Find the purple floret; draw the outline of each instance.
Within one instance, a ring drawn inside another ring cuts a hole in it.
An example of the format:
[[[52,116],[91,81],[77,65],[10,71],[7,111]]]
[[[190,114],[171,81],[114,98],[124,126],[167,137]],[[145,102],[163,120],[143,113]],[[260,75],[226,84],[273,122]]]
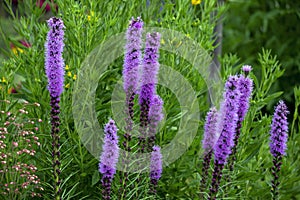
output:
[[[63,41],[64,37],[64,30],[63,32],[64,26],[63,21],[60,19],[53,17],[48,20],[48,25],[50,29],[47,36],[47,40],[45,44],[46,51],[45,54],[46,58],[45,63],[46,74],[48,79],[48,89],[50,93],[51,97],[59,97],[61,94],[63,90],[64,76],[64,61],[62,57],[62,54],[64,45]]]
[[[242,65],[242,70],[246,75],[249,74],[252,69],[253,68],[249,65],[244,65],[243,67]]]

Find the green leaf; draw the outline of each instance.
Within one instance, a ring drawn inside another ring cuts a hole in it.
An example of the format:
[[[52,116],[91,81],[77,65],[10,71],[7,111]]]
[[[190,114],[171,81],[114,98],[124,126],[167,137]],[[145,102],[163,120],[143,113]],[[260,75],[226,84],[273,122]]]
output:
[[[99,182],[100,178],[99,172],[96,170],[93,175],[92,178],[92,186],[93,186]]]

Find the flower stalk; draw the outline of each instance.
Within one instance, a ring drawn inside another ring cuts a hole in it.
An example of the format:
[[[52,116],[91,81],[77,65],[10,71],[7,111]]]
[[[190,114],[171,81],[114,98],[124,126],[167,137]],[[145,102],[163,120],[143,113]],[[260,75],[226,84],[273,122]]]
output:
[[[103,150],[100,159],[99,167],[99,171],[102,175],[101,183],[103,188],[102,193],[102,199],[106,200],[110,200],[111,198],[111,186],[113,178],[116,172],[116,165],[118,161],[119,155],[119,148],[118,143],[117,128],[114,121],[110,120],[106,125],[104,130],[105,134],[104,143],[102,148]]]
[[[62,55],[64,45],[63,41],[64,37],[64,25],[62,20],[58,18],[54,17],[48,20],[48,25],[50,29],[47,35],[47,40],[45,46],[46,50],[45,57],[46,55],[45,63],[45,67],[46,73],[48,80],[48,89],[50,94],[51,118],[51,125],[52,147],[52,158],[54,186],[54,199],[59,200],[61,199],[60,193],[61,191],[60,187],[61,181],[59,177],[61,172],[60,165],[60,138],[59,134],[60,118],[59,116],[60,112],[60,105],[59,107],[60,100],[60,96],[63,90],[64,74],[64,61]]]
[[[215,107],[212,107],[207,114],[206,118],[206,122],[204,128],[204,137],[202,141],[202,145],[204,152],[203,164],[202,171],[202,175],[201,184],[200,188],[201,198],[203,198],[202,193],[206,190],[207,186],[207,184],[208,172],[213,152],[213,148],[217,140],[216,133],[217,115],[217,111]]]
[[[280,183],[279,180],[279,173],[281,168],[283,155],[284,156],[286,153],[287,145],[286,145],[288,138],[288,129],[287,114],[288,116],[289,112],[287,109],[287,107],[283,101],[279,101],[278,105],[276,106],[274,115],[272,121],[270,135],[270,151],[273,157],[273,166],[271,170],[273,177],[271,191],[272,195],[272,199],[277,200],[279,195],[278,188]]]
[[[222,176],[222,171],[226,163],[228,158],[231,153],[231,149],[234,144],[234,136],[237,122],[238,118],[237,114],[238,108],[238,104],[240,93],[238,87],[238,76],[230,76],[227,80],[225,86],[225,91],[223,95],[223,101],[220,108],[220,113],[218,117],[217,128],[217,133],[220,133],[220,136],[214,146],[214,169],[210,191],[208,199],[215,199],[218,191]]]

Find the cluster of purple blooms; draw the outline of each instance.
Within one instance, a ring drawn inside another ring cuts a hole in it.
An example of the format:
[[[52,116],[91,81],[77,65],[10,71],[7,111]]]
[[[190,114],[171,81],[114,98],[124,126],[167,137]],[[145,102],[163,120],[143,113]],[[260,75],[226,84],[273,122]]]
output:
[[[159,62],[158,62],[160,42],[160,34],[156,32],[152,33],[147,33],[143,60],[141,50],[143,22],[139,17],[136,19],[132,18],[128,27],[126,36],[127,42],[125,48],[125,55],[123,72],[124,84],[124,90],[126,94],[126,113],[127,115],[123,146],[125,150],[130,151],[130,145],[131,135],[134,113],[134,99],[138,94],[140,110],[140,120],[139,153],[151,152],[150,169],[150,182],[152,185],[151,190],[155,194],[157,185],[162,173],[162,156],[160,147],[155,145],[155,136],[159,124],[163,118],[163,100],[156,93],[157,76],[159,68]],[[222,171],[225,165],[229,162],[230,170],[233,171],[233,164],[236,159],[236,151],[243,121],[248,110],[253,87],[253,80],[248,76],[251,70],[251,66],[246,65],[242,67],[243,74],[228,77],[223,94],[223,101],[221,102],[219,112],[215,108],[211,108],[206,117],[206,122],[204,128],[204,137],[202,143],[204,151],[203,174],[202,184],[205,185],[211,158],[214,156],[214,170],[212,176],[212,181],[208,199],[216,199],[217,194],[222,175]],[[46,50],[45,69],[48,80],[48,89],[50,94],[51,116],[51,129],[53,152],[52,150],[53,164],[54,186],[54,196],[56,200],[60,199],[60,155],[59,130],[60,120],[59,116],[60,110],[60,96],[63,90],[64,74],[64,62],[62,55],[64,45],[63,41],[64,35],[64,25],[61,19],[53,17],[48,22],[49,30],[45,46]],[[274,200],[278,195],[278,190],[279,180],[278,174],[280,170],[282,162],[282,158],[285,154],[288,135],[287,108],[283,101],[280,101],[276,107],[271,126],[270,137],[270,150],[273,157],[273,163],[272,172],[274,179],[272,182],[272,193]],[[105,135],[103,147],[103,151],[100,158],[99,170],[102,175],[103,195],[103,199],[110,199],[111,184],[115,173],[119,155],[117,128],[114,121],[110,120],[105,127]]]
[[[204,192],[206,185],[206,181],[212,155],[214,155],[214,170],[212,176],[212,181],[209,193],[209,199],[216,199],[216,196],[222,176],[222,171],[226,164],[228,164],[231,171],[233,170],[233,165],[236,158],[236,150],[243,121],[248,110],[253,86],[253,81],[248,75],[251,70],[251,66],[246,65],[242,67],[243,74],[233,76],[229,76],[225,84],[225,87],[223,95],[223,100],[220,105],[220,109],[218,112],[215,108],[211,108],[206,117],[206,122],[204,128],[204,137],[202,141],[202,146],[204,150],[203,169],[202,167],[203,175],[201,183],[202,185],[201,192]],[[287,108],[281,100],[276,108],[271,127],[271,139],[270,146],[271,152],[274,158],[273,160],[274,166],[272,170],[274,177],[272,184],[273,197],[279,194],[275,192],[278,186],[278,173],[280,169],[282,156],[285,152],[287,139]]]
[[[159,61],[158,63],[160,40],[160,34],[156,32],[152,33],[147,33],[145,45],[144,56],[142,60],[141,46],[143,25],[143,22],[139,16],[137,19],[132,18],[126,33],[126,38],[127,42],[125,48],[125,56],[123,69],[124,89],[126,96],[125,111],[127,115],[126,119],[126,123],[123,146],[127,151],[131,151],[130,145],[131,135],[134,113],[134,100],[137,94],[139,98],[140,114],[140,124],[139,147],[139,152],[143,153],[146,151],[151,152],[150,169],[150,182],[152,185],[152,192],[156,192],[155,188],[161,176],[162,170],[162,155],[160,151],[160,147],[155,145],[155,136],[160,122],[163,118],[163,101],[156,93],[157,76],[159,68]],[[102,175],[102,185],[104,189],[103,196],[104,199],[110,199],[111,182],[116,171],[116,166],[118,159],[118,142],[116,132],[116,128],[112,120],[105,126],[105,138],[103,146],[103,151],[100,159],[99,170]],[[126,184],[127,176],[122,183]]]

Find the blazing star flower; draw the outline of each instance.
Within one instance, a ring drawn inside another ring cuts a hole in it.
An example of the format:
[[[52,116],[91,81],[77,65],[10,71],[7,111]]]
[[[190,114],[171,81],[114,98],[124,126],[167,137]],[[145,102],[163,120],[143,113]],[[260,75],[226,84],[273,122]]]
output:
[[[287,107],[283,101],[279,101],[278,105],[276,106],[274,115],[272,121],[270,135],[270,151],[273,156],[273,166],[271,169],[273,177],[271,193],[272,193],[273,199],[277,199],[279,194],[278,189],[279,183],[280,185],[279,178],[279,174],[281,167],[282,163],[282,159],[283,157],[286,153],[287,146],[286,145],[288,137],[288,129],[287,114],[288,116],[289,112],[287,109]]]
[[[102,185],[104,189],[103,195],[103,199],[110,199],[111,188],[111,184],[115,173],[116,173],[116,165],[118,161],[119,154],[118,139],[117,132],[117,128],[114,121],[110,120],[106,125],[104,130],[105,134],[104,142],[103,147],[103,151],[100,158],[99,169],[99,171],[102,175],[102,180],[101,178]]]
[[[150,105],[149,116],[148,115],[149,120],[148,139],[148,150],[151,151],[151,150],[154,145],[155,141],[155,137],[159,123],[160,123],[164,116],[162,111],[163,109],[163,101],[160,97],[159,95],[154,95],[154,96]]]
[[[204,150],[204,154],[202,172],[201,186],[200,188],[202,193],[204,192],[207,186],[206,183],[207,183],[208,171],[210,164],[213,151],[212,151],[215,144],[218,138],[217,137],[216,131],[217,117],[217,111],[215,107],[214,107],[209,110],[209,111],[206,116],[206,121],[204,127],[204,136],[202,142],[202,146]]]
[[[238,119],[241,123],[243,121],[247,112],[249,108],[249,103],[253,88],[253,80],[248,77],[244,77],[246,76],[242,75],[239,77],[238,84],[238,88],[240,91],[241,95],[239,100]],[[248,73],[251,71],[247,71]],[[246,74],[246,71],[245,72]]]
[[[231,147],[233,147],[234,143],[235,130],[237,125],[238,115],[237,116],[239,97],[240,99],[240,93],[238,89],[238,76],[230,76],[227,81],[225,85],[225,92],[223,96],[224,100],[221,105],[219,119],[218,123],[219,127],[218,127],[217,131],[220,131],[220,136],[214,148],[215,157],[215,161],[219,164],[225,164],[228,157],[231,153]]]
[[[138,70],[142,59],[141,46],[143,26],[143,22],[139,16],[137,19],[132,18],[130,22],[129,26],[127,30],[126,37],[127,42],[125,48],[125,56],[123,69],[123,73],[124,89],[126,94],[131,95],[137,91],[138,87]]]
[[[234,145],[232,149],[232,151],[231,158],[229,162],[230,170],[233,171],[234,166],[234,162],[236,159],[236,154],[238,142],[240,135],[242,124],[243,121],[249,108],[250,102],[250,98],[252,93],[253,87],[253,82],[251,78],[247,76],[250,72],[252,68],[248,65],[243,65],[242,70],[245,74],[244,76],[242,73],[239,77],[238,82],[238,88],[240,92],[240,96],[238,104],[239,106],[237,114],[238,114],[238,118],[235,136],[234,139]]]
[[[62,57],[62,53],[64,45],[63,41],[64,35],[64,30],[63,32],[64,25],[62,20],[54,17],[48,20],[48,25],[50,29],[47,35],[47,40],[45,44],[46,51],[45,56],[46,56],[45,63],[46,74],[48,79],[48,89],[50,94],[51,118],[51,124],[52,126],[51,131],[53,151],[52,152],[53,161],[54,187],[54,199],[60,199],[60,183],[59,176],[61,172],[60,169],[60,160],[59,162],[60,154],[59,150],[60,146],[59,140],[60,140],[59,134],[60,118],[59,116],[60,110],[59,102],[60,104],[60,96],[63,90],[64,74],[64,62]]]
[[[160,34],[156,32],[154,33],[148,33],[146,37],[146,43],[143,64],[141,82],[141,90],[139,95],[140,115],[140,132],[139,141],[140,151],[143,152],[146,145],[146,129],[148,125],[149,121],[149,113],[150,105],[156,92],[157,77],[159,66],[158,58],[159,54],[158,55],[160,43]]]
[[[153,97],[155,93],[157,81],[157,76],[159,68],[159,64],[158,60],[159,54],[158,54],[160,43],[160,34],[158,33],[148,33],[146,37],[146,44],[143,63],[141,88],[139,99],[139,103],[141,107],[141,122],[143,126],[146,126],[148,122],[148,115],[150,104],[152,101]]]
[[[238,115],[237,114],[239,102],[240,94],[238,87],[238,76],[230,76],[227,80],[225,84],[225,91],[223,95],[223,102],[221,103],[220,112],[218,116],[217,128],[217,132],[220,132],[220,136],[217,141],[214,147],[214,159],[215,157],[214,165],[214,169],[211,188],[210,189],[210,199],[215,199],[218,190],[222,175],[222,171],[227,161],[228,156],[231,154],[231,149],[234,144],[235,131],[237,126]]]
[[[271,134],[270,141],[271,139],[270,145],[270,149],[271,153],[274,157],[281,156],[285,155],[286,148],[287,148],[286,144],[288,137],[288,128],[287,115],[289,112],[287,109],[287,107],[283,101],[279,101],[278,105],[276,106],[274,116],[272,122],[270,136]]]
[[[218,138],[217,137],[216,133],[217,115],[217,111],[215,107],[214,107],[210,109],[210,110],[207,114],[206,118],[206,122],[204,128],[204,137],[202,141],[202,146],[204,150],[205,154],[206,154],[212,150]]]
[[[62,54],[64,45],[63,41],[64,35],[64,30],[63,32],[64,26],[63,21],[60,19],[54,17],[48,20],[48,26],[50,27],[50,31],[48,33],[47,37],[47,41],[45,45],[46,50],[45,57],[46,55],[45,66],[46,70],[46,74],[48,78],[48,89],[52,97],[59,97],[63,90],[64,74],[65,73],[64,66],[64,61],[62,57]]]
[[[157,185],[158,181],[161,177],[162,171],[162,155],[159,146],[153,146],[153,150],[151,154],[150,169],[150,177],[152,186],[151,191],[152,193],[156,193],[156,189],[155,189]]]

